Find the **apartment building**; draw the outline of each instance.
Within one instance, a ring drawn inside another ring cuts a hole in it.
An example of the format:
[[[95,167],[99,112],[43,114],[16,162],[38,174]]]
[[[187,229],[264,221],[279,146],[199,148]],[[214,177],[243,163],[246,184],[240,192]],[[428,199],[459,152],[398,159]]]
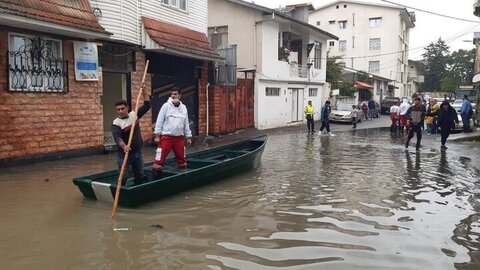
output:
[[[377,99],[381,96],[408,96],[408,58],[410,30],[415,27],[415,14],[402,7],[356,1],[336,1],[320,7],[310,13],[309,18],[309,23],[339,37],[338,41],[330,40],[328,44],[328,57],[337,56],[342,57],[341,62],[345,67],[368,72],[391,80],[386,90],[381,88],[381,95],[374,95]]]

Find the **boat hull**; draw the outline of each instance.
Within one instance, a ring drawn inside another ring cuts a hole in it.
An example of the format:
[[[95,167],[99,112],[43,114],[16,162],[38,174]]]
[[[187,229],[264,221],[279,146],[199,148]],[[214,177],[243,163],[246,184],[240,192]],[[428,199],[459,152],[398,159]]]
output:
[[[265,135],[257,138],[194,153],[187,156],[188,160],[189,168],[184,170],[178,169],[173,158],[168,159],[159,179],[152,179],[152,163],[146,164],[145,168],[146,182],[140,185],[131,186],[128,183],[132,181],[132,175],[127,175],[127,185],[121,187],[121,192],[119,200],[119,205],[132,208],[153,201],[176,194],[183,191],[214,182],[255,168],[259,165],[267,139]],[[118,169],[88,176],[78,177],[73,180],[74,184],[78,186],[85,198],[104,201],[113,202],[114,195],[117,187],[118,173]]]

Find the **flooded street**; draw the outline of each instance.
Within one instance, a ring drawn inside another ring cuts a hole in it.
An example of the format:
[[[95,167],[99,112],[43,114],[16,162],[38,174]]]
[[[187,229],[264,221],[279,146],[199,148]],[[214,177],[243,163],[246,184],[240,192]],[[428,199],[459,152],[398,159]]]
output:
[[[115,154],[93,156],[0,169],[0,269],[325,269],[480,269],[480,172],[471,165],[470,157],[464,157],[452,148],[442,153],[438,148],[425,147],[419,152],[405,150],[400,140],[385,132],[360,130],[355,133],[347,132],[332,137],[292,133],[270,135],[259,168],[214,184],[190,191],[134,209],[119,209],[115,223],[110,220],[111,204],[85,200],[72,182],[72,178],[115,168]],[[153,150],[146,154],[146,160],[153,156]]]

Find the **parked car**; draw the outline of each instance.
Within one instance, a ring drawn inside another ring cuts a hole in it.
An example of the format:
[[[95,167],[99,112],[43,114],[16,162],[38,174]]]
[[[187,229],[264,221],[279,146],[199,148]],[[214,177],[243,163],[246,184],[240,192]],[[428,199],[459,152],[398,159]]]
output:
[[[455,131],[459,131],[457,132],[463,131],[463,122],[461,117],[459,113],[457,116],[458,117],[459,123],[457,124],[456,122],[455,127]],[[470,124],[470,131],[471,133],[474,129],[474,121],[471,117],[469,120]]]
[[[460,100],[458,99],[454,101],[451,105],[457,112],[458,113],[460,113],[463,102],[463,100]],[[475,115],[476,108],[476,104],[472,102],[471,101],[472,108],[474,112]]]
[[[375,105],[374,112],[372,113],[373,117],[374,118],[378,118],[380,116],[381,108],[378,102],[374,101]],[[359,108],[360,109],[362,104],[365,102],[368,106],[368,101],[364,101],[364,102],[359,103],[357,108]]]
[[[394,105],[396,101],[399,105],[400,103],[400,98],[398,97],[386,97],[382,100],[381,105],[381,109],[380,113],[383,114],[389,114],[390,112],[390,107]]]
[[[354,104],[337,104],[337,106],[330,112],[329,116],[329,120],[333,122],[340,122],[351,123],[352,121],[351,111]],[[363,119],[364,121],[364,116],[359,107],[358,108],[359,110],[358,115],[356,121],[357,123],[362,121]]]

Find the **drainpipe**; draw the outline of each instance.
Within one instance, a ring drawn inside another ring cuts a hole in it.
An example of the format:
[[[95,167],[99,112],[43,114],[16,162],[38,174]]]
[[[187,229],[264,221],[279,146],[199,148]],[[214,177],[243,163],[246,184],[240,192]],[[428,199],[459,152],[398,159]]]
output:
[[[209,93],[208,89],[209,89],[210,84],[209,81],[206,85],[206,117],[206,139],[209,135]]]

